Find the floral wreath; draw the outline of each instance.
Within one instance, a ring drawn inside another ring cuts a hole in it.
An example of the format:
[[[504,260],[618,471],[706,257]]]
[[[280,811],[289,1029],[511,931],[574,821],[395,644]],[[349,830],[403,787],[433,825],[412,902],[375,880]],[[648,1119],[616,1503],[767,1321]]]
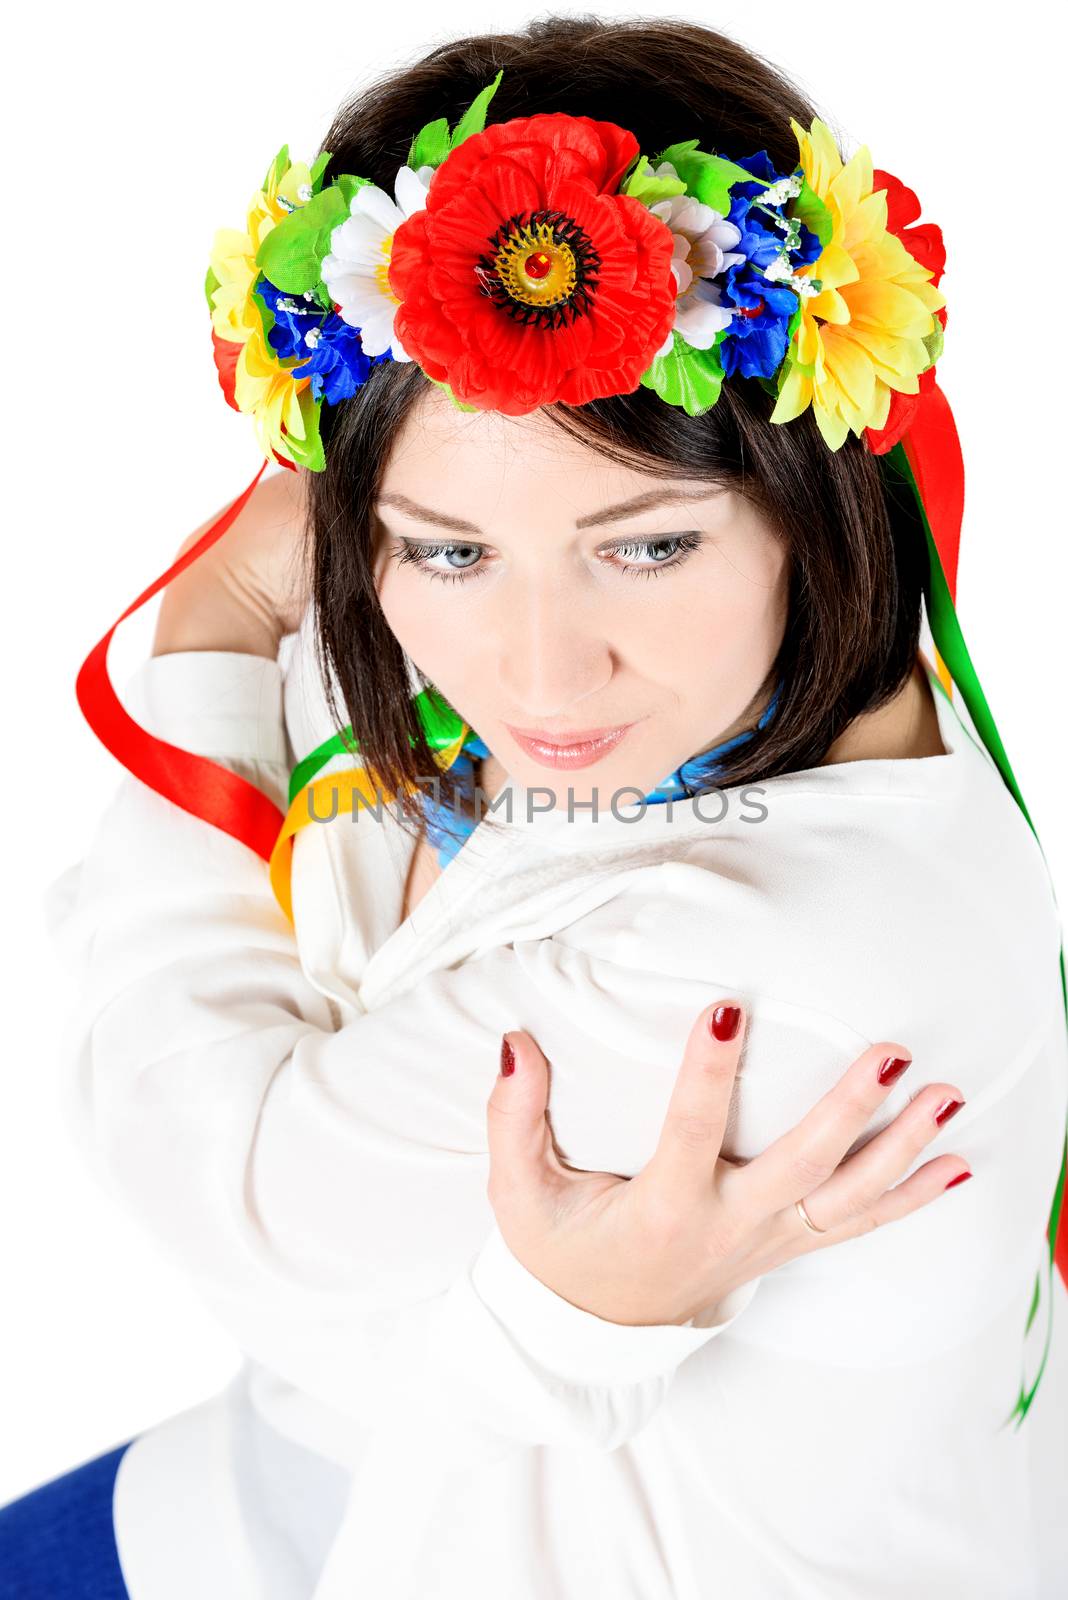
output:
[[[939,283],[946,260],[937,225],[910,226],[921,212],[916,196],[897,179],[873,168],[866,146],[843,163],[828,126],[816,117],[807,132],[791,118],[800,158],[793,171],[781,174],[764,151],[734,159],[700,150],[696,138],[672,145],[650,161],[631,132],[610,122],[549,112],[484,126],[503,68],[450,132],[443,118],[416,134],[390,194],[364,178],[341,173],[324,187],[325,150],[309,169],[281,148],[248,209],[246,229],[217,231],[205,285],[216,365],[227,401],[252,417],[265,454],[288,466],[324,469],[319,410],[351,397],[381,361],[413,361],[462,408],[522,415],[553,401],[576,405],[643,386],[695,416],[715,405],[725,376],[756,377],[778,396],[770,420],[785,423],[811,406],[827,447],[835,451],[852,431],[881,454],[896,444],[933,380],[947,314]]]
[[[707,412],[733,374],[756,379],[777,397],[769,420],[786,424],[810,407],[832,452],[852,433],[883,461],[890,482],[911,490],[925,533],[930,570],[924,599],[945,692],[957,685],[977,731],[1029,825],[1034,828],[963,638],[953,601],[965,485],[955,419],[934,376],[946,321],[942,230],[918,222],[920,201],[900,180],[873,167],[866,146],[843,163],[829,127],[816,117],[807,131],[791,118],[800,158],[792,172],[779,173],[765,151],[735,159],[703,151],[693,139],[671,145],[650,162],[630,132],[610,122],[548,112],[485,126],[485,113],[503,75],[499,71],[451,131],[443,118],[418,132],[390,195],[364,178],[342,174],[324,186],[325,150],[309,169],[281,148],[249,207],[245,230],[217,231],[205,284],[218,380],[231,407],[251,415],[265,457],[254,479],[198,540],[128,606],[83,662],[75,684],[79,706],[96,735],[128,770],[177,805],[244,843],[266,862],[278,904],[292,922],[289,876],[295,834],[320,815],[314,774],[337,753],[351,759],[352,741],[337,733],[293,769],[287,811],[229,768],[154,737],[126,712],[107,673],[107,653],[116,628],[218,540],[245,506],[268,463],[324,471],[320,408],[352,397],[381,361],[415,361],[460,409],[520,415],[555,401],[574,405],[645,386],[691,416]],[[1038,1389],[1051,1342],[1054,1264],[1068,1285],[1068,1130],[1047,1229],[1048,1271],[1039,1271],[1025,1330],[1025,1376],[1006,1422],[1022,1423]],[[430,697],[418,709],[428,745],[442,769],[457,761],[469,728]],[[371,773],[354,764],[324,779],[337,815],[380,798]],[[1045,1332],[1036,1376],[1026,1371],[1043,1299]]]

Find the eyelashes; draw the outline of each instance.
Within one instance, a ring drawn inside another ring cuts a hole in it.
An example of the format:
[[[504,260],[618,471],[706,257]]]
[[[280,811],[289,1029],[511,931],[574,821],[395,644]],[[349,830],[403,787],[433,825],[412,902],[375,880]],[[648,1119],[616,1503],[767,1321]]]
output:
[[[701,533],[692,532],[676,536],[661,536],[654,540],[640,541],[614,547],[614,557],[633,552],[653,552],[665,546],[674,546],[677,553],[669,560],[655,561],[649,565],[626,564],[622,569],[621,576],[653,577],[678,568],[703,541]],[[458,551],[479,551],[481,546],[460,543],[422,544],[406,541],[393,557],[400,565],[409,564],[429,577],[449,583],[464,583],[481,577],[486,570],[484,563],[461,571],[445,572],[429,566],[432,557]]]

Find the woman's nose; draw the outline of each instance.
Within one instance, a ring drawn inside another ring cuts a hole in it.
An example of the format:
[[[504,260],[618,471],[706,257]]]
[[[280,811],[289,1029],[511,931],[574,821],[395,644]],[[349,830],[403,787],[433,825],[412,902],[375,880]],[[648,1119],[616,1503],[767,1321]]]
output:
[[[580,604],[568,602],[561,592],[527,591],[501,620],[496,665],[498,684],[502,697],[509,702],[512,715],[536,726],[539,717],[548,722],[577,715],[579,706],[586,701],[596,704],[597,695],[613,676],[613,651],[601,628],[593,626]]]

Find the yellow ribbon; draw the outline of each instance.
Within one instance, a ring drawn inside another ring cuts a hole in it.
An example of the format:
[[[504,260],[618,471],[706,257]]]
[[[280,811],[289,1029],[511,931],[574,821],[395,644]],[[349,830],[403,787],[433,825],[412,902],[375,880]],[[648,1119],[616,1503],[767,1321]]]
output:
[[[373,811],[381,804],[391,805],[397,792],[387,793],[363,767],[353,767],[317,779],[305,786],[292,801],[272,849],[269,864],[270,883],[276,899],[291,926],[293,922],[291,875],[296,834],[310,824],[327,825],[337,817],[358,810],[361,805]],[[441,750],[433,752],[435,761],[444,769],[450,767],[461,751],[467,731],[466,727],[460,737]]]

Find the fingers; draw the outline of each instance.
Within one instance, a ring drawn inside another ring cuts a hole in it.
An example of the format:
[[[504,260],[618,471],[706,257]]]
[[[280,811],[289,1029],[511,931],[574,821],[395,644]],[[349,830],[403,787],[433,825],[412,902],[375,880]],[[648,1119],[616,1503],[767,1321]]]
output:
[[[881,1041],[863,1052],[802,1120],[766,1148],[736,1178],[744,1186],[749,1200],[763,1215],[769,1215],[804,1197],[813,1222],[822,1226],[821,1219],[812,1214],[806,1197],[831,1177],[849,1148],[859,1137],[911,1062],[911,1054],[905,1046]]]
[[[960,1157],[946,1155],[926,1163],[906,1180],[890,1189],[876,1204],[871,1213],[873,1226],[896,1220],[927,1204],[972,1175],[970,1168],[962,1164]]]
[[[487,1193],[498,1219],[509,1208],[538,1188],[557,1170],[546,1114],[549,1088],[548,1065],[541,1051],[527,1033],[511,1030],[502,1036],[500,1067],[487,1103],[487,1129],[490,1164]]]
[[[744,1042],[746,1020],[744,1009],[737,1000],[722,1000],[700,1012],[690,1032],[654,1154],[639,1176],[645,1189],[658,1189],[661,1199],[684,1207],[706,1198],[715,1172]]]
[[[887,1127],[842,1163],[828,1180],[804,1196],[805,1209],[815,1227],[826,1230],[847,1230],[846,1236],[865,1231],[915,1210],[944,1192],[945,1184],[968,1166],[960,1157],[947,1155],[935,1158],[901,1184],[897,1182],[931,1141],[941,1134],[947,1108],[964,1104],[963,1095],[950,1085],[935,1084],[926,1086]]]

